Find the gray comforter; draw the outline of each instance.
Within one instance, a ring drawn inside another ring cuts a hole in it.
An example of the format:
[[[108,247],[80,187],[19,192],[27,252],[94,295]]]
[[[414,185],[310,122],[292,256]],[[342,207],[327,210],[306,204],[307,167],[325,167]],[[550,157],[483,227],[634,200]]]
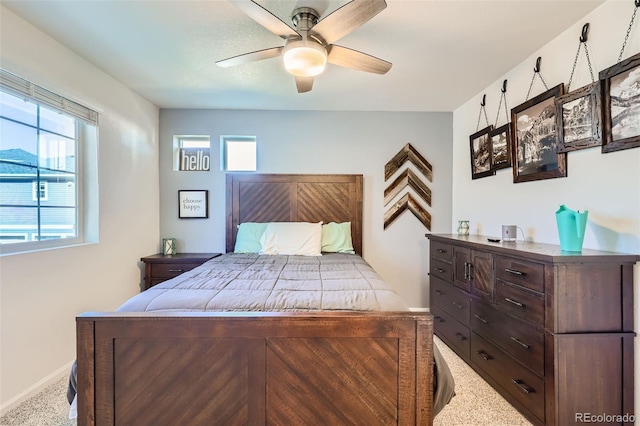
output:
[[[301,256],[237,254],[228,253],[208,261],[192,270],[152,287],[128,300],[119,308],[118,312],[261,311],[405,311],[409,308],[360,255],[338,254],[327,254],[316,257]],[[438,413],[454,396],[454,382],[448,366],[434,344],[435,373],[434,378],[434,414]],[[71,394],[75,394],[75,374],[72,374]]]

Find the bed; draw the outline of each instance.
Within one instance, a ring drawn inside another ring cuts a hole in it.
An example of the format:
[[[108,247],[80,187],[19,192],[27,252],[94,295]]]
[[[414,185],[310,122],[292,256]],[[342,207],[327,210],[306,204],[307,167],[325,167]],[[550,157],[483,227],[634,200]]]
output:
[[[226,185],[226,254],[135,296],[113,313],[85,313],[77,317],[77,409],[79,425],[269,424],[290,425],[362,424],[367,425],[431,425],[434,417],[434,400],[438,410],[453,397],[453,382],[446,364],[433,344],[433,318],[428,312],[409,312],[405,305],[362,258],[362,175],[302,175],[228,174]],[[236,253],[238,233],[246,223],[283,224],[349,224],[353,252],[325,252],[319,255]]]

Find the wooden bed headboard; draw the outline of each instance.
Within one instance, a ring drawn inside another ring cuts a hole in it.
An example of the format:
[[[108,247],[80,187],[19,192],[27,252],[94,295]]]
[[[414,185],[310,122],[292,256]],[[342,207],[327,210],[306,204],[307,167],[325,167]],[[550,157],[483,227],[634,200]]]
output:
[[[338,222],[351,222],[351,230],[354,249],[356,253],[362,255],[362,218],[363,176],[352,174],[269,174],[231,173],[226,175],[226,252],[233,252],[237,233],[237,225],[246,222]]]

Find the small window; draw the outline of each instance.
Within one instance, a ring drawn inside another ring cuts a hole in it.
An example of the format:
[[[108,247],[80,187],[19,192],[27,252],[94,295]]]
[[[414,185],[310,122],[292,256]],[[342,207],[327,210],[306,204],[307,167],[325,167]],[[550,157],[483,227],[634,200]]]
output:
[[[174,136],[174,171],[209,171],[211,162],[210,143],[210,136],[181,135],[183,136]]]
[[[34,181],[32,184],[32,201],[46,201],[48,198],[48,182],[43,182]]]
[[[232,172],[239,171],[257,171],[257,156],[256,151],[257,149],[256,136],[221,136],[221,147],[222,153],[221,157],[223,161],[220,169]]]

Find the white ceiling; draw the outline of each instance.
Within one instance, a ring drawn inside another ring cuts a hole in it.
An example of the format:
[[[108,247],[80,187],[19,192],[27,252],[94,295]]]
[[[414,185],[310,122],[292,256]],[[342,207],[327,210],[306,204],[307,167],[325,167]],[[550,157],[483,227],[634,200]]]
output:
[[[316,79],[312,92],[297,94],[293,77],[286,73],[279,58],[226,68],[215,66],[216,61],[247,52],[283,45],[283,40],[265,29],[226,0],[174,1],[160,0],[79,0],[14,1],[0,0],[2,4],[160,107],[177,108],[394,111],[453,111],[601,4],[605,0],[504,0],[500,1],[460,0],[387,0],[388,7],[364,25],[335,43],[393,62],[393,68],[385,75],[371,74],[331,65]],[[312,6],[324,16],[344,4],[346,0],[259,0],[258,2],[288,23],[291,11],[300,6]]]

